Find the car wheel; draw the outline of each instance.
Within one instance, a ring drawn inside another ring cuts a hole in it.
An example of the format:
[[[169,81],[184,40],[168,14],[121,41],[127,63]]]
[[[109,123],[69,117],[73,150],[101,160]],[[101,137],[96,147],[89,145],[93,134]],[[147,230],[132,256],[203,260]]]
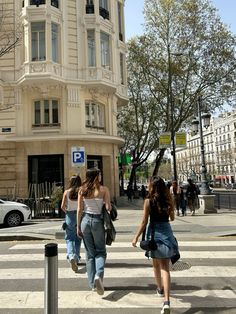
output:
[[[6,217],[5,218],[5,225],[7,225],[9,227],[13,227],[18,226],[22,223],[23,219],[22,214],[20,212],[14,211],[9,213],[8,213]]]

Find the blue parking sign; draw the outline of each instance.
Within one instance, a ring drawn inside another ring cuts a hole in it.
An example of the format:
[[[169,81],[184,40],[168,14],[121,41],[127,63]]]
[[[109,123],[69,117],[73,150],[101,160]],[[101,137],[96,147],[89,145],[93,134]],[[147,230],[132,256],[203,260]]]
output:
[[[85,151],[84,147],[71,147],[71,157],[72,167],[83,166],[85,165]]]
[[[73,163],[84,163],[84,151],[74,151],[73,154]]]

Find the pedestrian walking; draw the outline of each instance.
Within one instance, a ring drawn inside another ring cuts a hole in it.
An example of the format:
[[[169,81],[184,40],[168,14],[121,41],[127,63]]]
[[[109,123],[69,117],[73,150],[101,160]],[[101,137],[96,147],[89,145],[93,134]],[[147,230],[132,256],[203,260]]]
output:
[[[133,194],[133,190],[131,185],[129,184],[127,187],[127,193],[128,201],[132,202]]]
[[[65,221],[64,226],[65,234],[65,238],[67,250],[67,258],[71,265],[72,270],[76,272],[78,271],[78,264],[81,258],[80,256],[81,240],[77,235],[76,225],[77,217],[76,215],[78,199],[78,191],[81,184],[81,179],[79,175],[71,176],[68,189],[64,191],[61,205],[61,209],[65,212]]]
[[[147,192],[145,187],[143,184],[141,187],[141,193],[143,200],[147,197],[146,196]]]
[[[199,192],[198,194],[198,189],[194,183],[193,183],[192,179],[188,179],[188,186],[186,192],[188,206],[190,210],[192,216],[195,215],[195,210],[197,206],[197,199]]]
[[[178,185],[177,181],[175,180],[171,182],[173,183],[172,184],[170,188],[170,193],[172,197],[176,211],[178,217],[179,215],[180,203],[181,191],[180,187]]]
[[[132,242],[132,246],[136,247],[139,238],[147,226],[149,215],[150,219],[147,230],[147,239],[151,240],[152,236],[158,248],[149,252],[152,259],[155,279],[157,286],[157,295],[164,298],[164,303],[160,314],[170,314],[170,274],[169,265],[170,259],[178,253],[178,245],[169,222],[169,220],[173,221],[175,215],[173,201],[168,188],[167,188],[163,179],[159,177],[153,177],[150,182],[148,194],[143,206],[143,215],[141,224]]]
[[[180,196],[180,206],[182,214],[182,216],[186,216],[187,215],[186,210],[187,205],[186,202],[186,198],[184,190],[182,186],[180,186],[181,191]]]
[[[92,290],[96,290],[99,295],[104,295],[104,290],[103,282],[104,274],[104,269],[107,253],[106,254],[105,231],[102,209],[104,204],[107,211],[111,210],[110,194],[108,188],[101,184],[101,172],[97,169],[88,169],[86,173],[86,180],[83,182],[79,192],[78,200],[77,221],[77,234],[83,238],[86,254],[86,264],[88,280],[89,285]]]

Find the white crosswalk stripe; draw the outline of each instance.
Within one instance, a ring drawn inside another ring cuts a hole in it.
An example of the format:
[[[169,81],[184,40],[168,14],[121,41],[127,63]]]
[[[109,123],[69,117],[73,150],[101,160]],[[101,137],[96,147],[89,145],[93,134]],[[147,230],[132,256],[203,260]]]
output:
[[[130,242],[115,242],[108,250],[107,262],[104,281],[106,289],[103,297],[99,296],[94,292],[88,290],[87,285],[85,265],[79,265],[79,273],[74,273],[65,262],[66,252],[65,243],[58,243],[59,252],[58,257],[59,264],[58,277],[62,286],[64,280],[73,281],[77,284],[73,290],[65,289],[58,291],[58,305],[60,309],[107,309],[132,308],[136,309],[153,308],[160,308],[162,304],[162,299],[157,297],[154,288],[150,291],[150,287],[145,288],[145,282],[152,282],[152,286],[155,287],[151,261],[146,259],[141,249],[131,247]],[[201,308],[229,308],[236,307],[235,292],[229,287],[229,283],[225,286],[220,284],[220,277],[235,282],[236,276],[236,266],[233,261],[236,257],[236,241],[224,241],[179,241],[181,252],[181,259],[191,264],[191,261],[196,261],[187,269],[171,272],[172,281],[185,280],[186,284],[192,284],[192,287],[180,290],[179,286],[171,290],[171,307],[178,309]],[[44,309],[44,290],[35,288],[32,282],[32,289],[24,288],[25,281],[44,281],[44,243],[20,243],[11,245],[7,254],[0,254],[0,279],[6,285],[12,281],[21,283],[21,291],[14,290],[14,282],[11,287],[14,293],[0,289],[0,313],[4,313],[4,309]],[[200,280],[209,281],[213,280],[219,282],[218,286],[202,288]],[[126,280],[121,290],[116,286],[115,282],[123,279]],[[142,286],[134,289],[137,279],[142,280]],[[198,287],[191,283],[199,281]],[[20,263],[16,269],[13,263]],[[85,260],[85,255],[82,251],[82,259]],[[216,258],[220,263],[214,263]],[[198,265],[197,260],[203,262]],[[133,288],[129,287],[128,281]],[[224,265],[228,262],[227,267]]]

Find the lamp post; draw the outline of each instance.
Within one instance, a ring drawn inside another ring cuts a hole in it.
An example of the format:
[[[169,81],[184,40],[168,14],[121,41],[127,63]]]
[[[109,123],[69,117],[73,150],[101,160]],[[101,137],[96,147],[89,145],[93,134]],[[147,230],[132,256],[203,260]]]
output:
[[[201,156],[201,183],[199,199],[200,203],[200,211],[202,211],[202,213],[215,213],[217,212],[215,208],[214,207],[214,199],[215,195],[212,195],[212,194],[209,188],[207,177],[207,172],[205,158],[205,150],[204,146],[203,129],[204,126],[207,129],[210,125],[210,119],[211,115],[208,113],[203,113],[201,112],[202,108],[202,99],[199,95],[197,103],[198,119],[193,120],[192,123],[193,130],[194,134],[198,134],[198,127],[199,129],[200,140]]]
[[[167,101],[168,99],[168,105],[170,106],[171,120],[171,136],[172,148],[173,168],[173,174],[174,180],[178,181],[177,180],[177,175],[176,156],[175,136],[174,123],[174,107],[172,89],[172,70],[171,68],[172,64],[171,57],[170,46],[168,43],[167,53],[168,51],[168,96]]]
[[[207,173],[205,157],[204,139],[203,136],[203,126],[207,129],[210,125],[210,119],[211,115],[208,113],[202,113],[201,111],[202,103],[202,99],[199,95],[197,103],[198,119],[192,121],[193,131],[196,135],[198,132],[198,125],[199,127],[200,140],[201,156],[201,181],[200,194],[205,195],[211,194],[211,192],[209,188],[207,177]]]

